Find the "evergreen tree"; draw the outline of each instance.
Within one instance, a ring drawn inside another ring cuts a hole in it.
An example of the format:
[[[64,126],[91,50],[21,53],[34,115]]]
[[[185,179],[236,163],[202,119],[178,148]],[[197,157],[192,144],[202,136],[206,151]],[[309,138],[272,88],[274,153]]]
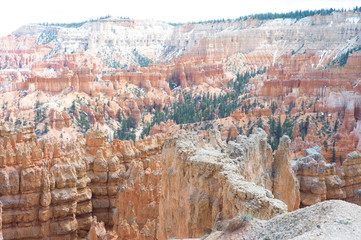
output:
[[[21,120],[17,119],[15,122],[15,126],[18,126],[22,124]]]
[[[326,152],[328,151],[328,145],[327,140],[324,140],[323,144]]]
[[[73,99],[72,104],[69,110],[69,113],[73,113],[74,115],[76,107],[75,106],[75,99],[74,101]]]
[[[80,127],[81,131],[85,137],[85,133],[89,130],[90,126],[88,118],[88,116],[85,112],[81,112],[80,114],[80,118],[76,118],[77,121],[77,125]]]
[[[336,158],[335,145],[335,141],[333,142],[332,157],[332,162],[335,163],[336,162]]]
[[[278,105],[277,103],[273,101],[271,104],[271,109],[272,115],[274,115],[277,109]]]
[[[122,122],[122,118],[120,109],[118,110],[117,119],[120,124]]]
[[[282,126],[282,130],[283,134],[289,136],[292,140],[293,138],[293,124],[291,120],[287,117],[286,117],[284,122]]]
[[[333,131],[336,132],[338,128],[338,120],[336,119]]]
[[[45,124],[43,133],[45,134],[49,132],[49,129],[47,121]]]
[[[280,116],[277,121],[276,132],[276,138],[279,139],[282,137],[282,129]]]
[[[262,128],[263,128],[263,125],[262,118],[259,118],[257,122],[256,123],[257,127]]]

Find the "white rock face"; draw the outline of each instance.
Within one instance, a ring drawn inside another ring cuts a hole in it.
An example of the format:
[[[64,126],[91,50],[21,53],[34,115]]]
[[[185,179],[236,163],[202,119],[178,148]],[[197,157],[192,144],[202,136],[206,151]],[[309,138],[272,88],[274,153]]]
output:
[[[262,221],[256,220],[245,223],[246,226],[233,231],[215,232],[205,239],[209,240],[242,239],[280,239],[284,240],[288,239],[307,240],[313,239],[321,240],[332,239],[343,240],[360,239],[361,233],[361,223],[360,219],[361,213],[361,207],[357,205],[338,200],[326,201],[288,213],[277,216],[267,221]]]
[[[360,14],[351,12],[337,13],[327,16],[316,16],[304,18],[299,20],[293,19],[277,19],[265,21],[251,20],[242,21],[236,20],[219,22],[215,21],[197,24],[189,23],[175,26],[167,23],[147,20],[130,20],[111,18],[93,21],[89,21],[78,27],[70,27],[31,25],[24,26],[13,33],[17,35],[28,35],[37,37],[36,44],[51,44],[53,48],[52,52],[46,57],[50,59],[58,53],[75,53],[80,51],[85,52],[103,60],[108,67],[114,67],[118,68],[126,65],[137,64],[146,66],[150,62],[159,62],[170,61],[179,56],[205,58],[211,63],[222,63],[226,65],[234,65],[234,61],[243,62],[250,62],[241,54],[250,53],[271,55],[277,51],[277,56],[291,51],[301,53],[309,51],[319,51],[322,55],[317,67],[321,67],[326,64],[325,60],[340,54],[360,44],[361,35],[360,31],[361,27]]]

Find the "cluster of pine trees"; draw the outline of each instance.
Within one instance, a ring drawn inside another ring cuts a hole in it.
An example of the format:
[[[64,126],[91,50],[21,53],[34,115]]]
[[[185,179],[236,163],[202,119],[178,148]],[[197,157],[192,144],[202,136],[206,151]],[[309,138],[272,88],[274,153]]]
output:
[[[121,119],[120,115],[117,121],[121,122],[121,127],[120,127],[115,131],[114,136],[115,139],[124,140],[132,140],[134,141],[136,137],[135,133],[136,125],[135,121],[131,118],[125,119]]]
[[[148,135],[150,130],[156,123],[165,122],[168,120],[172,120],[178,124],[197,123],[195,122],[205,121],[228,117],[233,111],[243,106],[249,106],[247,105],[243,105],[243,99],[239,99],[241,95],[246,94],[246,84],[250,81],[248,80],[256,75],[264,73],[267,69],[263,68],[257,71],[247,72],[244,74],[237,74],[235,79],[228,82],[226,92],[225,94],[213,95],[209,93],[200,95],[198,94],[183,92],[183,101],[181,102],[173,103],[165,107],[163,112],[155,112],[152,122],[148,123],[146,127],[143,129],[142,136]]]
[[[299,20],[299,19],[307,17],[316,15],[320,15],[324,16],[332,14],[334,12],[341,11],[345,11],[343,10],[337,10],[333,8],[329,8],[331,9],[310,10],[303,10],[293,11],[285,13],[265,13],[249,15],[244,17],[241,17],[240,20],[246,20],[250,18],[261,20],[270,20],[279,18],[286,19],[286,18],[295,19]]]
[[[272,12],[266,13],[254,14],[246,16],[242,16],[235,20],[246,20],[250,18],[254,19],[263,20],[271,20],[279,18],[285,19],[287,18],[292,19],[296,19],[298,20],[303,18],[317,15],[321,15],[324,16],[332,14],[334,12],[344,12],[348,10],[346,9],[341,8],[343,9],[328,8],[330,9],[308,10],[301,10],[293,11],[285,13],[270,13]],[[219,19],[215,20],[212,20],[196,22],[193,22],[193,24],[200,24],[209,23],[214,24],[219,23],[230,22],[233,20],[231,19]],[[355,12],[361,12],[361,7],[356,6],[352,10]]]
[[[41,107],[41,104],[38,99],[36,102],[34,111],[35,115],[34,123],[35,127],[36,128],[38,124],[45,120],[46,116],[46,108]]]
[[[348,50],[342,54],[337,58],[333,60],[330,64],[331,65],[338,65],[342,67],[346,65],[349,55],[355,52],[357,52],[361,50],[361,45],[360,45],[355,46],[355,47]]]
[[[295,123],[295,119],[288,118],[287,116],[282,125],[280,117],[278,117],[277,121],[271,116],[270,118],[269,116],[268,124],[270,128],[269,132],[269,136],[268,142],[271,146],[273,150],[277,149],[281,138],[283,135],[287,135],[292,139],[293,128]]]
[[[79,118],[77,117],[76,116],[77,125],[81,130],[81,131],[85,137],[85,133],[89,130],[90,126],[88,115],[83,111],[82,110],[79,114]]]
[[[91,19],[84,21],[80,22],[64,23],[47,23],[49,22],[43,23],[39,23],[39,25],[48,26],[58,26],[68,28],[76,28],[80,27],[86,23],[89,22],[94,22],[105,19],[109,19],[111,16],[109,15],[105,15],[107,16],[103,16],[96,19]],[[124,18],[120,17],[120,19],[130,19],[128,18]]]

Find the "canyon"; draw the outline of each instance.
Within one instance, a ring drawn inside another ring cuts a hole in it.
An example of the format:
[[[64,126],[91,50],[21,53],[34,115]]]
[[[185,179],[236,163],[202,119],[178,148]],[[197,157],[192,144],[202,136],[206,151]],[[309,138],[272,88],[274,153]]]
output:
[[[103,133],[89,130],[85,138],[80,137],[72,143],[58,142],[49,143],[36,141],[33,126],[17,130],[2,122],[1,131],[1,174],[2,232],[4,239],[85,239],[93,230],[94,240],[102,232],[104,239],[160,239],[198,237],[211,233],[214,227],[241,214],[249,214],[258,219],[270,219],[278,215],[327,200],[342,199],[353,203],[360,204],[358,193],[360,187],[361,153],[357,152],[350,153],[341,168],[336,168],[335,164],[328,164],[320,153],[320,149],[316,147],[305,150],[305,156],[291,161],[291,142],[288,136],[284,136],[274,156],[264,130],[258,128],[248,137],[240,134],[234,141],[227,143],[221,139],[220,132],[214,130],[205,135],[184,132],[167,138],[164,134],[157,134],[134,142],[115,140],[110,144]]]
[[[287,239],[299,235],[287,235],[288,227],[297,228],[290,219],[300,224],[300,216],[311,219],[318,214],[328,214],[336,219],[313,220],[311,233],[297,232],[305,239],[318,230],[322,220],[329,229],[334,224],[352,235],[358,225],[361,184],[361,104],[360,94],[361,66],[361,12],[357,9],[299,18],[258,19],[254,17],[193,23],[174,24],[148,20],[137,20],[109,17],[86,21],[78,24],[29,24],[0,39],[0,177],[0,239],[154,239],[189,238],[229,239],[242,236],[250,239],[269,238]],[[285,232],[272,232],[271,226],[278,223]],[[350,218],[338,212],[344,207]],[[331,236],[320,230],[320,236]]]

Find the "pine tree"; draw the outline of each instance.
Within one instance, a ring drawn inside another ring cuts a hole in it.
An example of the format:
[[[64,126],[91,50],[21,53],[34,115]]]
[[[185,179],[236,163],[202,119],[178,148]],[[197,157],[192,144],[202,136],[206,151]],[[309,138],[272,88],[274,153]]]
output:
[[[327,140],[324,140],[323,144],[326,152],[328,151],[328,145]]]
[[[44,134],[45,134],[49,132],[49,129],[48,124],[46,121],[44,128],[44,132],[43,130]]]
[[[335,141],[333,142],[332,157],[332,162],[335,163],[336,162],[336,158],[335,145]]]
[[[282,133],[281,120],[279,116],[277,123],[276,130],[276,138],[279,139],[282,137]]]
[[[69,110],[70,113],[75,113],[75,108],[76,110],[75,103],[75,99],[74,101],[73,99],[72,104]]]
[[[122,121],[121,112],[119,108],[118,112],[117,117],[118,122],[121,123]]]
[[[338,128],[338,120],[336,119],[334,127],[334,132],[336,132]]]
[[[282,130],[283,134],[287,135],[288,136],[292,139],[293,138],[292,134],[293,136],[293,124],[290,119],[286,116],[286,118],[282,126]]]
[[[263,125],[262,118],[259,118],[256,124],[258,126],[256,127],[263,128]]]

